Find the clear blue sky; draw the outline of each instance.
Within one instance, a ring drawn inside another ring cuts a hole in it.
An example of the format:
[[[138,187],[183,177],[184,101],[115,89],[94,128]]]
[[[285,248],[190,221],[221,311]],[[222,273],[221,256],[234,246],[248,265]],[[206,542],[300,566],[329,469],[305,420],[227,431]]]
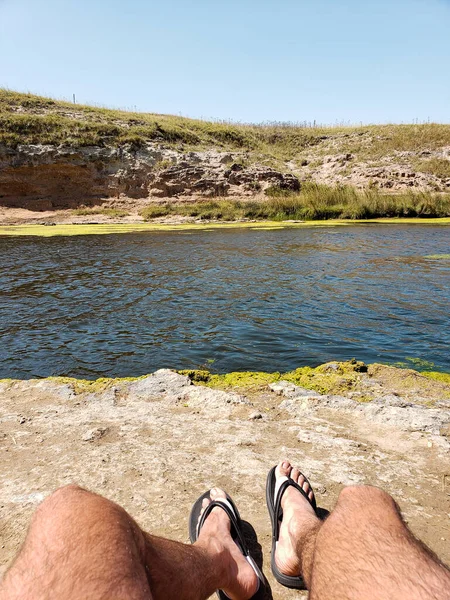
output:
[[[257,122],[269,120],[365,123],[427,121],[450,122],[450,0],[145,0],[0,0],[0,86],[68,99],[75,93],[77,101],[144,111]]]

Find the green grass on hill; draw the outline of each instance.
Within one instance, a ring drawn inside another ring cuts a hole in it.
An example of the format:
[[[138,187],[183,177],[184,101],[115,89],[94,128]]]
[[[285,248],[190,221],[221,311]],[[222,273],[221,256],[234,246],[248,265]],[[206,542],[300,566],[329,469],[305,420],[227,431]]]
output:
[[[450,160],[446,159],[432,158],[433,159],[424,160],[417,163],[416,168],[420,172],[433,174],[442,179],[450,179]]]
[[[383,217],[415,217],[432,218],[450,216],[450,194],[444,195],[412,192],[394,195],[385,195],[375,190],[361,192],[349,187],[338,186],[334,187],[316,184],[304,183],[301,192],[296,194],[275,192],[265,200],[253,201],[244,201],[232,199],[216,199],[191,203],[181,203],[171,202],[148,205],[141,213],[146,220],[163,216],[176,215],[196,217],[200,219],[215,219],[229,221],[248,219],[281,221],[288,220],[355,219],[369,219]]]
[[[283,160],[300,158],[309,147],[320,146],[327,152],[330,138],[336,138],[333,143],[333,152],[350,152],[361,158],[374,160],[387,154],[403,151],[433,150],[450,145],[450,125],[433,124],[411,125],[376,125],[360,127],[319,127],[311,128],[285,124],[255,125],[205,121],[174,116],[148,113],[136,113],[61,102],[47,98],[0,89],[0,143],[14,148],[19,144],[48,144],[116,146],[131,142],[136,148],[147,142],[157,142],[186,149],[215,148],[221,150],[245,151],[267,159]],[[430,161],[427,168],[447,172],[447,165]]]

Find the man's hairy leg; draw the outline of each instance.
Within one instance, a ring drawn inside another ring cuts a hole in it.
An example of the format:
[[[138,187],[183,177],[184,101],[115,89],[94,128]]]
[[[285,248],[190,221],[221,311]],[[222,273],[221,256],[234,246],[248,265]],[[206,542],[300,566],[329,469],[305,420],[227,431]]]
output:
[[[0,592],[0,599],[43,599],[100,598],[128,596],[132,600],[147,599],[151,597],[145,568],[141,559],[143,543],[142,535],[138,527],[125,511],[115,504],[75,486],[68,486],[58,490],[44,501],[35,512],[22,549],[5,576]]]
[[[351,599],[366,600],[450,600],[450,571],[427,547],[416,539],[403,522],[399,509],[393,499],[381,489],[367,486],[355,486],[344,489],[340,495],[335,509],[317,533],[311,570],[311,600]]]
[[[221,539],[214,539],[216,517],[208,518],[202,538],[192,546],[156,537],[143,532],[129,515],[120,506],[76,486],[67,486],[57,491],[44,501],[35,513],[22,549],[0,585],[0,600],[73,600],[83,598],[95,600],[112,599],[143,600],[176,599],[197,600],[209,597],[216,589],[234,586],[237,568]],[[246,595],[240,596],[238,588],[235,598],[245,600]]]
[[[335,509],[323,523],[318,519],[307,500],[295,488],[288,488],[282,500],[283,518],[275,559],[280,572],[291,576],[302,575],[310,592],[310,600],[421,600],[450,600],[450,572],[429,549],[415,539],[404,523],[397,506],[391,497],[380,489],[367,486],[346,487],[341,493]],[[276,473],[277,477],[290,476],[301,485],[307,495],[312,495],[309,486],[299,470],[286,461],[278,466]]]

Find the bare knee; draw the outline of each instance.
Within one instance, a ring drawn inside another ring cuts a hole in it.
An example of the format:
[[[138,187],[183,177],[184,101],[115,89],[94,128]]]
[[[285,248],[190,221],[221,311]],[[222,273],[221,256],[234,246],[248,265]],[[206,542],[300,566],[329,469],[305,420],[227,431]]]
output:
[[[74,484],[69,484],[58,489],[49,495],[38,507],[34,516],[33,520],[38,520],[50,516],[55,520],[61,512],[65,513],[72,508],[79,507],[88,496],[93,496],[95,495]]]
[[[359,486],[349,486],[344,488],[341,492],[338,499],[338,504],[348,506],[354,505],[359,507],[366,506],[373,508],[379,506],[392,509],[396,509],[397,507],[396,503],[390,495],[380,488],[372,486],[361,485]]]
[[[337,518],[341,517],[345,522],[349,519],[356,519],[360,522],[375,521],[381,522],[385,521],[391,523],[395,522],[400,524],[402,520],[400,511],[396,503],[390,495],[380,488],[371,486],[350,486],[343,489],[340,494],[333,515]]]
[[[124,509],[104,497],[84,489],[77,485],[71,484],[58,489],[45,499],[37,509],[32,519],[31,530],[44,531],[50,534],[61,533],[69,531],[75,533],[81,530],[103,533],[112,527],[126,527],[131,519]]]
[[[34,589],[36,584],[35,573],[41,573],[39,582],[43,590],[51,589],[54,597],[92,597],[92,593],[73,593],[72,587],[70,593],[66,589],[67,585],[80,589],[84,586],[96,585],[95,597],[111,597],[111,586],[125,586],[127,582],[137,581],[142,575],[143,558],[145,551],[145,536],[124,509],[110,500],[75,485],[68,485],[56,490],[43,501],[34,514],[25,542],[15,562],[10,569],[10,580],[21,589],[29,586]],[[30,573],[30,578],[23,578],[23,572]],[[31,592],[20,597],[34,597]]]
[[[83,494],[92,494],[76,484],[69,484],[59,488],[52,493],[45,499],[41,505],[59,503],[65,503],[73,501],[75,498],[79,498]]]

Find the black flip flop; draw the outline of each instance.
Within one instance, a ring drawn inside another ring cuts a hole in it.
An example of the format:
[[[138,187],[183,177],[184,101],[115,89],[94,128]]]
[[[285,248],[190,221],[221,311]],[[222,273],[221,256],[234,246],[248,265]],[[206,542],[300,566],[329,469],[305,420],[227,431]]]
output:
[[[276,580],[283,586],[293,589],[303,590],[307,589],[304,581],[301,576],[287,576],[280,572],[275,561],[275,553],[280,531],[280,523],[283,517],[281,505],[281,500],[284,493],[290,486],[295,487],[308,501],[317,514],[317,507],[314,495],[312,500],[310,500],[304,490],[292,479],[287,477],[282,481],[281,485],[278,489],[276,499],[275,496],[276,478],[275,474],[276,466],[270,470],[267,478],[266,489],[266,501],[272,524],[272,537],[271,566],[272,572]],[[305,479],[309,484],[311,491],[312,488],[305,476]]]
[[[242,521],[238,510],[230,496],[226,495],[226,500],[220,499],[210,502],[200,518],[203,500],[206,498],[210,499],[210,490],[199,497],[192,507],[189,519],[189,535],[191,543],[197,541],[200,531],[213,508],[218,507],[225,511],[231,522],[231,536],[252,568],[255,572],[259,581],[259,586],[256,592],[250,600],[263,600],[265,593],[265,578],[252,557],[248,548],[242,532]],[[229,597],[221,590],[217,590],[218,597],[222,600],[229,600]]]

